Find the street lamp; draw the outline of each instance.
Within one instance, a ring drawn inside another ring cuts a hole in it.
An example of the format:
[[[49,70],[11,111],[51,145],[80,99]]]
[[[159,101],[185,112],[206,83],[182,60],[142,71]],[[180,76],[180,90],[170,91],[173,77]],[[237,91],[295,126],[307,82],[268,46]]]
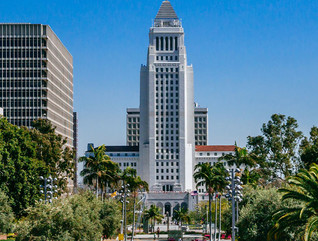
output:
[[[241,192],[243,188],[241,185],[243,184],[239,176],[235,176],[235,173],[240,173],[240,169],[236,168],[236,169],[233,168],[227,171],[230,173],[230,177],[226,178],[227,181],[230,181],[230,184],[226,186],[226,190],[229,192],[224,196],[232,203],[232,241],[235,241],[235,233],[237,230],[237,226],[236,228],[235,224],[238,219],[238,203],[242,201],[242,194]]]
[[[124,240],[127,241],[127,230],[126,226],[127,226],[126,204],[130,202],[126,200],[129,195],[130,190],[126,190],[129,188],[129,184],[125,184],[124,181],[120,191],[121,195],[122,208],[122,212],[121,229],[121,234],[124,234]],[[133,240],[133,237],[132,238]]]
[[[167,210],[166,214],[167,220],[167,232],[169,236],[169,213]]]
[[[58,191],[57,190],[58,186],[53,184],[57,182],[57,178],[52,178],[50,175],[48,178],[41,176],[40,175],[40,180],[43,181],[43,186],[41,183],[40,188],[40,194],[44,195],[44,200],[45,204],[47,202],[52,203],[53,198],[54,199],[57,199],[57,197],[54,197],[54,194],[57,194]],[[42,201],[42,199],[39,200]]]

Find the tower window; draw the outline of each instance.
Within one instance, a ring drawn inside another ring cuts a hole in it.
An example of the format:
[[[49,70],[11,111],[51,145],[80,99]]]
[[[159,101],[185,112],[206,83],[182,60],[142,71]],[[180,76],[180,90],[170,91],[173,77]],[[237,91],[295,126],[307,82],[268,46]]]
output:
[[[178,39],[179,38],[175,37],[175,50],[178,50]]]
[[[161,43],[159,44],[161,45],[160,48],[162,52],[164,49],[164,41],[162,36],[160,39]]]
[[[165,40],[165,48],[167,51],[169,46],[168,43],[168,37],[166,37]]]
[[[172,52],[173,48],[173,39],[174,38],[170,37],[170,49]],[[172,61],[172,58],[171,59]]]
[[[156,51],[159,51],[159,37],[156,37]]]

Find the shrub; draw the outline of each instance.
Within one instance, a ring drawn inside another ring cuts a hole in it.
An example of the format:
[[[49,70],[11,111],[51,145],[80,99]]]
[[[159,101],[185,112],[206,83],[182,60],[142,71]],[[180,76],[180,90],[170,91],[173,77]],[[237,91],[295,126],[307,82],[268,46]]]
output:
[[[2,190],[0,188],[0,233],[8,233],[13,231],[13,230],[14,224],[13,226],[14,218],[14,214],[10,205],[9,199],[8,198]]]
[[[108,235],[110,235],[118,228],[117,220],[119,220],[117,206],[110,200],[108,200],[104,203],[96,199],[92,193],[88,192],[71,196],[64,199],[60,199],[55,201],[51,204],[38,203],[35,207],[31,207],[27,209],[27,217],[19,224],[17,241],[36,240],[99,240],[103,234],[103,230],[106,230]]]

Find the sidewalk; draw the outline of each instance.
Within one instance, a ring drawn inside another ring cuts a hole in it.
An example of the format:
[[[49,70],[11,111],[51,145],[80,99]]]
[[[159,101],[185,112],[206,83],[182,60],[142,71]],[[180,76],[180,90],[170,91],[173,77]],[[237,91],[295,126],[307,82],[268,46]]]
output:
[[[166,241],[168,240],[168,236],[167,234],[163,234],[158,238],[154,239],[154,235],[148,234],[145,234],[141,235],[135,235],[134,237],[134,241],[143,241],[147,240],[152,241],[156,240],[156,241],[160,240],[161,241]],[[184,234],[183,237],[183,241],[191,241],[196,239],[201,240],[203,240],[203,238],[202,234]],[[127,240],[131,240],[131,236],[127,237]],[[221,239],[221,241],[228,241],[230,240]]]

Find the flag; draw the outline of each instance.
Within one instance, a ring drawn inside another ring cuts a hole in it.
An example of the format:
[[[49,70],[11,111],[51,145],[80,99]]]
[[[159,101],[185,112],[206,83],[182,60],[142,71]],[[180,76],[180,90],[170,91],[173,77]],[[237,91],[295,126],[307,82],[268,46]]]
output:
[[[115,191],[115,192],[111,194],[111,196],[112,198],[116,196],[117,196],[117,191]]]
[[[197,196],[198,194],[198,192],[196,190],[191,192],[191,196]]]

